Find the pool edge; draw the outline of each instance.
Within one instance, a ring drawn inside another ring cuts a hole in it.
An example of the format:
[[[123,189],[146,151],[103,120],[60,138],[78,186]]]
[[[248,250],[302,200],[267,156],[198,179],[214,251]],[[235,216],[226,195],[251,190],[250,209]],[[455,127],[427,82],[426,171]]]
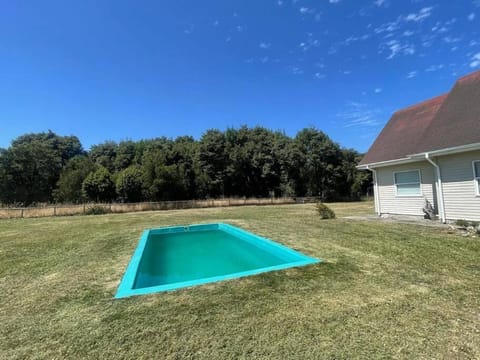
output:
[[[299,251],[290,248],[273,240],[255,234],[233,225],[219,222],[220,223],[211,223],[170,226],[154,229],[147,229],[143,231],[138,244],[127,266],[116,292],[114,299],[120,299],[140,295],[177,290],[183,288],[229,280],[250,276],[272,271],[277,271],[295,267],[300,267],[323,262],[321,260],[304,254]],[[283,251],[296,256],[298,260],[278,265],[229,274],[206,278],[186,281],[169,284],[153,286],[139,289],[133,289],[141,259],[150,233],[166,233],[179,231],[187,228],[191,229],[192,227],[196,229],[200,227],[207,229],[217,228],[231,234],[237,232],[245,236],[252,237],[258,240],[258,244],[265,242],[271,247],[277,251]]]

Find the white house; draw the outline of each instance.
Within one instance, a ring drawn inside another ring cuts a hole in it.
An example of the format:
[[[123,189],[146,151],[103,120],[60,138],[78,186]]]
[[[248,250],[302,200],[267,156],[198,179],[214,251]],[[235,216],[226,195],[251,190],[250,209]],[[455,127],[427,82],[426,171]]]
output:
[[[476,221],[480,221],[480,70],[458,80],[450,92],[394,113],[360,163],[358,168],[372,171],[374,180],[375,210],[378,215],[387,214],[418,215],[422,217],[425,198],[429,201],[442,221],[462,219]]]

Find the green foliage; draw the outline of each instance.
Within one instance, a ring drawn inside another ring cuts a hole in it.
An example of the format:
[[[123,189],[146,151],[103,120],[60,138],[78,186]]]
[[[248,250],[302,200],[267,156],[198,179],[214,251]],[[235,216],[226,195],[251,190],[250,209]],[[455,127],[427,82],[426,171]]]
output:
[[[109,171],[113,173],[115,170],[115,161],[117,154],[118,146],[115,142],[111,141],[106,141],[104,143],[92,146],[89,155],[94,162],[100,166],[105,167]]]
[[[139,166],[133,165],[120,172],[117,177],[116,182],[116,191],[121,201],[126,202],[138,202],[143,200],[145,191],[144,186],[144,175],[141,167]]]
[[[83,182],[90,173],[95,171],[97,167],[90,158],[84,155],[79,155],[69,160],[61,174],[57,184],[57,188],[53,191],[54,200],[59,203],[80,203],[86,200],[82,187]]]
[[[321,218],[322,219],[334,219],[336,218],[336,214],[335,213],[331,208],[324,204],[325,203],[317,202],[315,206],[317,211]]]
[[[111,209],[104,206],[96,205],[94,205],[89,207],[85,210],[85,215],[100,215],[107,214],[111,213]]]
[[[11,147],[0,152],[0,202],[9,203],[20,203],[27,205],[37,202],[50,202],[53,198],[53,191],[63,168],[70,158],[83,153],[82,147],[78,139],[73,136],[61,137],[50,131],[46,133],[28,134],[19,137],[12,141]]]
[[[115,199],[115,185],[112,176],[107,168],[101,167],[94,172],[92,172],[87,176],[83,182],[82,189],[89,200],[99,202],[109,202]]]
[[[173,140],[163,137],[134,142],[129,140],[118,142],[109,141],[93,146],[86,155],[76,137],[61,137],[51,132],[25,135],[14,140],[11,147],[0,151],[0,202],[9,204],[58,201],[78,203],[88,199],[96,201],[111,201],[115,199],[131,202],[143,200],[174,200],[223,197],[318,196],[323,200],[354,199],[364,195],[371,186],[371,173],[356,170],[361,155],[354,150],[342,148],[321,131],[311,128],[300,131],[295,138],[261,127],[249,128],[245,126],[236,129],[230,128],[225,131],[211,129],[205,132],[198,142],[190,136],[182,136]]]

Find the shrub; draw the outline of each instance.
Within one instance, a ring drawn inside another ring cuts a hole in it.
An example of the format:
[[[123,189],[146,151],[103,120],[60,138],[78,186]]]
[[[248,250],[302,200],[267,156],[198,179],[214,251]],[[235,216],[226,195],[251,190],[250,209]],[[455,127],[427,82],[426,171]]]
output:
[[[324,203],[318,202],[316,205],[316,209],[322,220],[323,219],[335,219],[336,217],[335,212],[330,208],[326,205]]]
[[[99,215],[111,213],[111,211],[110,209],[103,206],[98,205],[94,205],[94,206],[87,208],[85,212],[85,215]]]

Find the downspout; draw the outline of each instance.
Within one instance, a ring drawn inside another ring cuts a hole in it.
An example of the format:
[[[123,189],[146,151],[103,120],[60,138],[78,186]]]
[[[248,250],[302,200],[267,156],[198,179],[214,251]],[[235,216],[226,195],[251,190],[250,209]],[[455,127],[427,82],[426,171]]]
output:
[[[433,165],[436,171],[436,179],[437,179],[436,183],[438,199],[438,204],[440,216],[442,223],[446,223],[446,216],[444,203],[443,188],[441,176],[440,168],[437,163],[436,163],[430,158],[429,153],[425,153],[425,158],[429,163]]]
[[[375,211],[378,216],[382,215],[381,214],[380,207],[380,201],[378,184],[377,177],[377,173],[375,169],[372,169],[367,166],[366,169],[372,172],[374,183],[374,199]]]

